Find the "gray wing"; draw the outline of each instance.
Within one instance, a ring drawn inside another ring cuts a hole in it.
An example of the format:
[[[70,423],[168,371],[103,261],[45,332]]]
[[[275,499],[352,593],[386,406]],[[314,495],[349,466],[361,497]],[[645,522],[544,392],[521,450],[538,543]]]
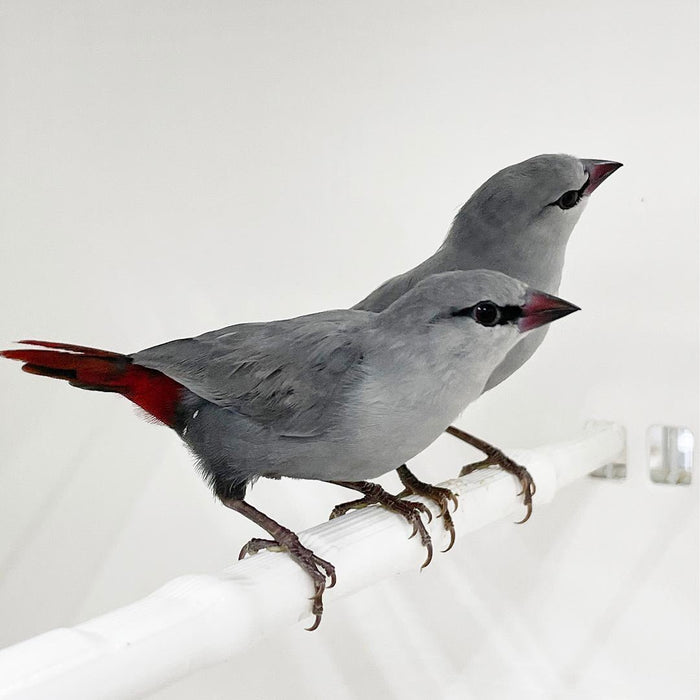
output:
[[[349,311],[337,311],[274,322],[235,325],[192,338],[174,341],[135,353],[132,357],[137,364],[162,372],[206,400],[251,418],[257,422],[288,436],[307,437],[321,433],[338,408],[340,398],[354,368],[358,368],[362,357],[362,331],[367,325],[368,313]]]

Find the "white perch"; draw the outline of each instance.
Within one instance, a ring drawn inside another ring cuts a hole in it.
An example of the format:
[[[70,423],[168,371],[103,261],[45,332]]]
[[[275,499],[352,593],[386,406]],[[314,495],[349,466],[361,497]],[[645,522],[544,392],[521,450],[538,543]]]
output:
[[[0,651],[0,697],[16,700],[64,698],[93,700],[135,698],[153,691],[202,668],[222,662],[283,626],[298,625],[299,634],[306,634],[300,622],[310,623],[311,584],[307,575],[283,553],[263,552],[232,565],[219,575],[187,575],[169,582],[146,598],[71,628],[55,629]],[[409,540],[410,526],[402,518],[373,506],[301,532],[300,539],[320,556],[335,564],[339,583],[324,595],[326,615],[333,615],[333,599],[352,593],[400,571],[417,571],[426,554],[417,537]],[[558,489],[606,464],[625,461],[625,435],[622,427],[609,423],[591,422],[577,439],[531,450],[507,450],[509,456],[528,467],[536,483],[535,507],[553,499]],[[523,517],[522,502],[516,495],[518,483],[513,477],[493,468],[443,483],[459,495],[460,506],[453,516],[458,535],[456,546],[464,545],[466,533],[503,518]],[[437,557],[448,541],[440,519],[433,518],[430,528]]]

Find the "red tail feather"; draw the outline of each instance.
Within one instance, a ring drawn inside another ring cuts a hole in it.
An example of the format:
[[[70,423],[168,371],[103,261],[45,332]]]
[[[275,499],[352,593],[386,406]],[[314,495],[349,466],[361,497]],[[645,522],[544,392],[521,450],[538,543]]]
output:
[[[89,347],[43,341],[25,340],[20,343],[51,349],[22,349],[1,351],[0,355],[25,363],[22,368],[25,372],[65,380],[74,386],[85,389],[120,393],[158,420],[172,427],[175,419],[175,412],[183,387],[162,373],[134,364],[128,356]]]
[[[98,349],[84,346],[60,343],[51,341],[23,340],[17,342],[20,344],[31,345],[60,350],[64,350],[76,353],[88,354],[101,357],[111,357],[115,358],[124,356],[118,353]]]

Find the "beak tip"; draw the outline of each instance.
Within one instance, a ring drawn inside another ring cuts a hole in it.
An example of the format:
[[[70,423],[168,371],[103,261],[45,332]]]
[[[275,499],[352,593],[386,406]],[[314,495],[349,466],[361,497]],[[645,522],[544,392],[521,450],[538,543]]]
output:
[[[535,329],[580,310],[580,307],[558,297],[541,292],[532,290],[526,303],[522,308],[523,314],[518,323],[519,331],[524,332]]]
[[[589,178],[589,182],[584,192],[585,195],[589,195],[605,180],[616,171],[624,165],[620,162],[607,160],[581,159]]]

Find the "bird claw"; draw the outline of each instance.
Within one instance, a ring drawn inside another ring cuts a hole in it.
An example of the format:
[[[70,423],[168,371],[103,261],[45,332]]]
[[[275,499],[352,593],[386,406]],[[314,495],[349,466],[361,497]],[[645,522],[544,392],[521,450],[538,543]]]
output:
[[[525,517],[521,520],[516,522],[516,524],[523,524],[530,518],[533,508],[532,499],[536,492],[536,486],[534,481],[527,469],[511,460],[508,460],[510,464],[506,470],[515,475],[520,481],[522,489],[517,496],[523,496],[523,502],[527,510]]]
[[[406,488],[398,495],[401,497],[411,494],[419,495],[428,499],[435,503],[441,509],[437,517],[442,517],[444,526],[450,536],[450,542],[446,549],[441,551],[445,552],[449,551],[455,543],[456,535],[453,520],[449,511],[449,503],[451,502],[456,510],[459,504],[458,497],[454,492],[449,489],[435,486],[423,482],[419,480],[404,466],[398,470],[399,477]]]
[[[446,509],[443,515],[443,523],[445,528],[448,532],[450,536],[450,543],[445,549],[441,550],[444,553],[448,552],[453,546],[455,542],[456,538],[456,533],[452,517],[448,510]]]
[[[505,471],[514,475],[520,481],[521,489],[517,494],[518,497],[522,496],[524,504],[527,510],[525,517],[514,524],[523,524],[530,518],[533,508],[532,499],[536,492],[536,486],[534,480],[526,467],[518,464],[496,448],[487,446],[492,450],[484,460],[467,465],[462,468],[459,475],[461,477],[471,473],[477,470],[492,466],[497,466]]]
[[[334,566],[316,555],[312,554],[313,561],[316,567],[322,569],[324,573],[323,578],[319,580],[314,574],[312,577],[314,582],[315,592],[311,599],[312,601],[312,612],[315,616],[315,620],[311,627],[305,629],[308,631],[313,631],[317,629],[320,624],[323,611],[323,604],[322,597],[326,588],[332,588],[336,585],[337,579]],[[326,577],[330,579],[330,583],[326,585]]]
[[[411,539],[417,535],[420,535],[421,543],[427,550],[427,558],[421,566],[421,570],[431,563],[433,556],[433,552],[432,539],[420,515],[422,513],[428,513],[431,519],[433,515],[424,504],[413,501],[398,500],[394,503],[381,503],[389,510],[403,516],[412,526],[412,532],[408,539]]]
[[[286,547],[292,557],[311,577],[314,585],[314,594],[310,599],[312,603],[312,613],[315,617],[314,623],[306,631],[315,631],[320,624],[323,613],[323,602],[322,597],[326,588],[332,588],[337,582],[335,567],[329,562],[319,557],[300,543],[298,539]],[[328,577],[331,583],[325,582]]]
[[[422,545],[426,548],[427,552],[426,558],[424,562],[421,566],[421,570],[427,567],[431,563],[433,556],[433,551],[432,540],[427,530],[418,516],[420,522],[419,529],[421,537],[421,541]]]
[[[379,505],[390,511],[402,516],[412,525],[412,532],[408,539],[413,538],[416,534],[420,535],[422,545],[426,547],[428,555],[421,569],[428,565],[432,560],[433,550],[431,537],[421,518],[421,514],[425,514],[429,523],[432,519],[433,515],[429,508],[423,503],[405,500],[399,496],[394,496],[375,484],[368,482],[351,482],[343,483],[337,482],[347,487],[359,489],[365,494],[362,498],[336,506],[331,513],[331,518],[336,517],[352,509],[365,507],[371,505]]]
[[[432,522],[433,514],[431,510],[426,506],[422,503],[416,502],[414,506],[428,517],[428,523]]]
[[[228,496],[224,493],[216,493],[224,505],[242,514],[267,531],[272,539],[253,538],[243,546],[239,554],[239,559],[243,559],[246,555],[256,553],[263,549],[281,551],[286,551],[295,563],[310,576],[313,584],[314,592],[312,599],[312,613],[316,618],[309,630],[317,629],[321,621],[323,610],[322,598],[327,584],[327,578],[331,578],[329,588],[336,584],[335,568],[331,563],[315,555],[313,551],[304,546],[295,533],[284,527],[253,507],[242,499]]]
[[[527,510],[526,514],[524,518],[518,521],[514,521],[514,524],[524,524],[530,517],[532,513],[533,508],[531,503],[527,503],[526,506]]]
[[[311,631],[309,632],[315,631],[319,626],[321,621],[322,615],[322,611],[321,614],[316,614],[315,617],[315,622],[309,627],[304,629],[307,631]]]
[[[361,509],[376,502],[370,500],[365,496],[363,498],[339,504],[334,507],[328,519],[334,519],[343,515],[352,510]]]
[[[314,586],[314,594],[310,599],[312,603],[312,614],[316,616],[314,623],[306,630],[313,631],[320,625],[323,612],[323,604],[322,597],[325,589],[335,587],[337,580],[335,567],[329,562],[316,555],[310,550],[305,547],[298,540],[290,540],[289,544],[281,544],[275,540],[253,538],[243,546],[239,555],[239,560],[243,559],[246,555],[255,554],[264,549],[271,551],[286,551],[303,570],[307,572],[312,579]],[[326,579],[330,579],[330,583],[326,584]]]
[[[426,548],[427,552],[426,560],[421,566],[421,570],[431,563],[433,556],[433,552],[432,539],[418,512],[422,510],[417,508],[408,514],[400,513],[412,524],[413,528],[412,534],[408,538],[412,539],[416,534],[420,534],[421,544]],[[415,505],[423,505],[413,502],[406,502]]]
[[[271,551],[275,551],[279,552],[285,550],[275,540],[271,540],[259,538],[253,538],[243,546],[238,555],[238,560],[242,560],[247,555],[253,555],[264,549]]]
[[[328,588],[333,588],[336,584],[337,578],[334,566],[325,560],[313,554],[316,565],[323,569],[325,575],[330,579],[330,583],[328,584]]]
[[[457,495],[448,489],[443,490],[447,492],[444,497],[439,497],[436,501],[437,505],[439,505],[440,509],[438,516],[445,518],[446,514],[449,518],[449,503],[451,502],[455,511],[459,508],[459,503]]]
[[[319,573],[316,568],[313,573],[307,569],[313,580],[314,586],[314,594],[310,599],[312,602],[312,613],[315,617],[313,624],[309,627],[305,631],[314,631],[319,627],[323,613],[323,603],[322,598],[326,585],[325,580],[325,576],[321,575],[318,579]]]

